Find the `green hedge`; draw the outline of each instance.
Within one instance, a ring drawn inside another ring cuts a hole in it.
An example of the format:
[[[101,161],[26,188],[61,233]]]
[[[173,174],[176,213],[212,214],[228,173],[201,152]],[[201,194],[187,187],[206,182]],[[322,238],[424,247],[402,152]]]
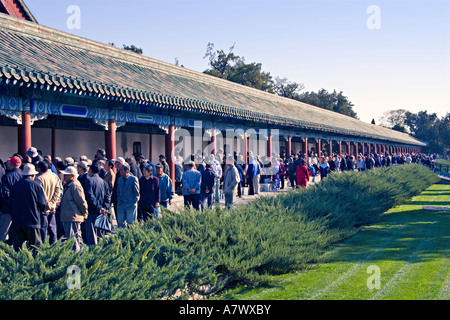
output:
[[[118,231],[117,235],[103,239],[96,247],[86,248],[80,253],[72,252],[72,242],[47,244],[35,255],[24,248],[18,254],[5,244],[0,244],[0,299],[156,299],[173,298],[178,288],[182,299],[195,292],[209,295],[236,281],[254,283],[268,280],[270,275],[297,270],[304,270],[321,261],[329,246],[350,236],[362,225],[373,223],[386,210],[405,201],[439,180],[431,171],[422,165],[411,164],[377,169],[362,173],[356,172],[332,173],[320,183],[306,189],[261,198],[246,205],[239,206],[230,211],[222,208],[217,208],[203,212],[189,209],[176,213],[165,210],[163,218],[144,223],[139,223],[131,228]],[[69,276],[66,269],[73,264],[80,268],[81,289],[68,289],[67,283]]]

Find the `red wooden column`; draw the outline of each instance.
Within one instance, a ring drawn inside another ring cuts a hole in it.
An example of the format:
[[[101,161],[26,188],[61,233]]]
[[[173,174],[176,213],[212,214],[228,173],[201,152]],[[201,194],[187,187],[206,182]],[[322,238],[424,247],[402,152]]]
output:
[[[152,156],[153,143],[152,134],[152,129],[149,134],[149,149],[148,158],[151,162]]]
[[[365,144],[363,143],[361,143],[361,152],[364,157],[365,154]]]
[[[308,162],[308,139],[309,138],[305,137],[303,142],[302,143],[302,151],[304,155],[305,153],[305,160],[307,164]]]
[[[308,139],[309,138],[305,137],[303,142],[302,143],[302,152],[307,155],[308,155]]]
[[[173,182],[175,181],[175,171],[174,150],[174,134],[175,130],[174,129],[174,125],[169,125],[169,127],[168,134],[166,134],[165,139],[165,153],[169,167],[170,173],[170,177]]]
[[[249,162],[248,155],[248,139],[247,132],[244,132],[244,160],[246,164],[247,166]]]
[[[330,156],[331,157],[333,153],[333,141],[331,140],[329,140],[328,145],[328,156]]]
[[[289,158],[292,152],[292,138],[291,136],[287,136],[286,147],[286,158]]]
[[[212,147],[211,154],[216,155],[217,150],[216,135],[216,131],[217,130],[213,129],[210,131],[212,132],[211,135],[212,135],[211,137],[211,141]],[[245,133],[244,136],[245,138]],[[245,145],[244,148],[245,150]]]
[[[354,155],[356,158],[359,152],[358,151],[358,144],[356,141],[354,144]]]
[[[30,112],[28,111],[23,111],[22,114],[22,124],[18,126],[18,150],[22,157],[26,158],[26,153],[31,146],[32,146],[31,139],[31,119]]]
[[[115,120],[111,119],[109,120],[108,121],[108,130],[105,131],[105,145],[106,157],[109,159],[115,159],[117,158],[116,149],[116,125]]]
[[[342,155],[342,141],[338,141],[338,152],[339,156]]]
[[[319,157],[320,157],[321,151],[321,140],[322,139],[318,138],[316,140],[316,152]]]
[[[272,156],[272,137],[270,133],[269,133],[267,137],[267,155],[271,160]]]
[[[348,140],[346,144],[347,146],[347,152],[350,156],[351,152],[351,142],[349,141]]]

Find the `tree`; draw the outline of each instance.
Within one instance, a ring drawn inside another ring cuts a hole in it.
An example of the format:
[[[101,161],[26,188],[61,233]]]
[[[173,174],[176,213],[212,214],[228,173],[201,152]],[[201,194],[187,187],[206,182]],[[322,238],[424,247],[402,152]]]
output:
[[[402,132],[407,133],[408,131],[405,124],[406,118],[407,110],[403,109],[394,109],[396,110],[391,110],[384,113],[382,117],[380,119],[380,124],[385,127],[398,131]]]
[[[143,49],[141,48],[139,48],[134,45],[126,46],[128,45],[123,45],[123,49],[129,51],[139,54],[143,55]],[[109,42],[108,45],[115,47],[117,47],[114,42]]]
[[[325,109],[339,113],[358,119],[356,112],[354,112],[353,107],[354,105],[349,101],[348,97],[344,96],[342,91],[338,93],[335,90],[331,93],[326,90],[322,88],[317,92],[307,92],[300,94],[298,100],[302,102],[316,106]]]
[[[273,93],[273,81],[270,73],[262,71],[262,67],[261,63],[245,63],[245,59],[236,55],[233,52],[235,44],[230,47],[230,51],[226,53],[222,50],[214,51],[214,43],[208,43],[206,52],[204,58],[208,58],[210,69],[205,70],[204,73],[237,83],[258,89],[267,92]]]
[[[289,82],[287,78],[282,78],[276,77],[275,80],[273,87],[276,94],[283,97],[299,100],[300,91],[304,90],[304,85],[300,83],[293,82]]]
[[[426,110],[425,111],[421,111],[416,114],[408,111],[406,113],[405,125],[409,128],[409,132],[415,137],[420,140],[424,141],[428,143],[428,145],[425,149],[426,152],[431,153],[442,153],[444,148],[444,142],[440,133],[441,122],[436,113],[428,114]]]
[[[123,49],[126,50],[139,54],[143,55],[143,49],[139,48],[134,45],[126,46],[128,45],[123,45]]]

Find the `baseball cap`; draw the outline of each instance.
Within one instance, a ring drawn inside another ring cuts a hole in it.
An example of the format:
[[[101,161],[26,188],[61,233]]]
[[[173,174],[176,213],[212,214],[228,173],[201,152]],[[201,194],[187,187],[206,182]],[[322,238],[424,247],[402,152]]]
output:
[[[16,166],[21,166],[22,162],[20,158],[16,156],[13,157],[9,159],[8,158],[8,162],[12,165],[18,167]]]

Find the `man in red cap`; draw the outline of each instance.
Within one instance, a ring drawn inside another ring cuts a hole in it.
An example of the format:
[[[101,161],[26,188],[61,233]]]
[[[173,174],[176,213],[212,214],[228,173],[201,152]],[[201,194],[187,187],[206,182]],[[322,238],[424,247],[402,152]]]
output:
[[[14,185],[16,183],[22,179],[22,173],[20,169],[22,162],[20,158],[15,156],[7,160],[6,166],[7,172],[3,176],[1,180],[1,190],[0,188],[1,206],[2,210],[0,218],[0,240],[9,244],[12,245],[13,238],[12,235],[12,230],[10,230],[11,222],[11,189]]]

